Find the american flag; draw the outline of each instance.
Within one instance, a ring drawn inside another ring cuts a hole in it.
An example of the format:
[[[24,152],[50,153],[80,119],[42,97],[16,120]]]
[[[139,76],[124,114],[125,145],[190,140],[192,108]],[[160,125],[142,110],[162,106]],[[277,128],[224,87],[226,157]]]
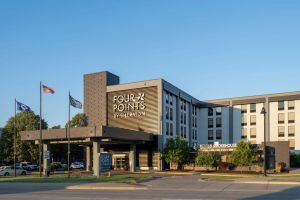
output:
[[[44,94],[45,93],[49,93],[54,94],[55,93],[54,89],[53,89],[50,87],[43,85],[42,86]]]

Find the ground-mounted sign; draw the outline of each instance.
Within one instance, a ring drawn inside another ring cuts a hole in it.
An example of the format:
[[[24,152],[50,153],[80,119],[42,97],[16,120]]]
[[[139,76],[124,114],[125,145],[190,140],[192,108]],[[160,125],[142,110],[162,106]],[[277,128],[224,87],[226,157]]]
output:
[[[111,169],[111,154],[107,153],[101,153],[100,156],[100,171],[103,172],[109,172]]]

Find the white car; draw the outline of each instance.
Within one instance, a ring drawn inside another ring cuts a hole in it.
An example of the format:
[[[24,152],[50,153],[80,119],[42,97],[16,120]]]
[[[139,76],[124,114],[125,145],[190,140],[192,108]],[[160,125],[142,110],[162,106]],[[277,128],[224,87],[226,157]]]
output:
[[[34,164],[33,164],[30,162],[20,162],[22,163],[18,163],[17,166],[18,167],[20,167],[26,170],[31,171],[39,169],[38,168],[38,166]]]
[[[15,174],[15,172],[14,167],[10,166],[3,166],[5,167],[1,167],[0,170],[0,176],[11,176]],[[20,167],[16,167],[16,174],[19,175],[24,175],[28,174],[28,172],[22,168]]]
[[[73,162],[70,167],[72,169],[84,169],[84,163],[82,162]]]

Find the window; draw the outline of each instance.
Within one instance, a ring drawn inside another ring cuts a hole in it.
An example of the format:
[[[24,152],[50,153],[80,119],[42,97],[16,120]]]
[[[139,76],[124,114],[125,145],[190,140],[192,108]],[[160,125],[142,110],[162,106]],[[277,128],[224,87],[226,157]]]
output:
[[[214,139],[213,136],[213,130],[208,130],[208,140],[213,140]]]
[[[216,127],[222,127],[222,119],[223,118],[220,117],[216,118]]]
[[[170,108],[169,107],[170,115],[169,117],[172,122],[173,119],[173,110],[174,109]]]
[[[213,118],[208,118],[208,128],[213,128],[213,122],[214,124],[213,119]]]
[[[254,103],[252,104],[250,104],[250,111],[251,113],[255,113],[256,111],[256,104]]]
[[[290,137],[294,137],[295,135],[295,126],[289,126],[288,129],[288,136]]]
[[[197,126],[197,118],[195,116],[194,120],[195,118],[195,124],[194,124],[196,128]]]
[[[250,118],[250,125],[256,125],[256,115],[251,115]]]
[[[288,123],[295,123],[295,113],[288,113]]]
[[[243,126],[247,126],[247,115],[245,114],[243,115],[242,116],[242,121],[241,125]]]
[[[221,140],[222,138],[222,130],[216,130],[216,138],[217,140]]]
[[[295,101],[288,101],[288,110],[294,110],[295,106]]]
[[[169,93],[166,93],[166,102],[168,105],[169,101]]]
[[[166,135],[169,135],[169,124],[170,123],[166,122]]]
[[[186,124],[186,113],[184,113],[184,124]]]
[[[222,113],[222,108],[220,107],[216,107],[216,115],[221,115]]]
[[[166,106],[166,119],[169,119],[169,108],[170,107]]]
[[[242,128],[241,139],[246,139],[247,137],[247,128]]]
[[[181,112],[181,114],[180,119],[182,125],[183,123],[183,112]]]
[[[284,101],[279,101],[278,104],[278,110],[284,110]]]
[[[284,113],[279,113],[278,116],[278,124],[284,124],[285,119],[284,121],[285,116]]]
[[[292,139],[287,141],[289,141],[289,144],[290,150],[294,150],[295,148],[295,141],[296,140]]]
[[[184,127],[184,138],[186,138],[186,127]]]
[[[241,113],[247,113],[247,105],[242,105],[241,108]]]
[[[173,123],[170,123],[170,136],[173,136]]]
[[[213,108],[208,108],[208,116],[213,116]]]
[[[256,128],[251,128],[250,131],[250,138],[256,138]]]
[[[183,126],[181,126],[181,131],[180,134],[182,138],[183,136]]]
[[[170,105],[173,105],[173,95],[171,94],[170,93],[169,100]]]
[[[197,140],[197,130],[194,130],[194,135],[195,133],[194,139]]]
[[[285,127],[283,126],[279,126],[278,129],[278,137],[284,137],[285,133]]]

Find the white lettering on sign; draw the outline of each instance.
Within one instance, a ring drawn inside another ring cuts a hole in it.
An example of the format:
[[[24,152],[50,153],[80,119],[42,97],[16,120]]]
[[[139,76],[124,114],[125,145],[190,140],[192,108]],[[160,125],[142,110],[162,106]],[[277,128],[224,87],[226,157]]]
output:
[[[113,104],[114,118],[119,118],[138,117],[145,116],[146,114],[146,112],[144,111],[146,107],[145,104],[145,93],[132,94],[131,92],[131,94],[121,95],[117,95],[113,96]]]

